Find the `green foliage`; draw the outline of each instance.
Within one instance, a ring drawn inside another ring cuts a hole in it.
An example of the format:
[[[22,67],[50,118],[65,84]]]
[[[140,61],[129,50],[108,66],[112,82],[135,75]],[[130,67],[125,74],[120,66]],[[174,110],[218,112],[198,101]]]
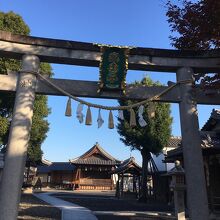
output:
[[[167,1],[167,11],[168,21],[170,25],[172,32],[178,33],[178,36],[171,36],[172,43],[176,48],[181,49],[202,49],[219,48],[220,44],[220,16],[219,18],[220,10],[220,0],[200,0],[196,2],[191,1],[187,0],[183,0],[181,3],[177,4],[176,1]]]
[[[41,149],[41,145],[46,138],[47,137],[46,134],[48,132],[49,128],[49,124],[47,120],[44,119],[49,115],[50,111],[47,106],[47,96],[37,95],[35,99],[34,110],[32,125],[32,127],[30,137],[28,152],[29,158],[31,160],[38,161],[41,159],[42,153]]]
[[[124,111],[124,120],[119,119],[119,122],[117,126],[117,130],[121,137],[120,139],[126,146],[130,146],[133,151],[135,149],[140,151],[142,156],[142,176],[141,191],[141,195],[139,199],[141,201],[147,201],[147,183],[148,163],[151,158],[151,153],[156,155],[162,152],[163,147],[167,146],[171,133],[171,127],[172,119],[170,116],[170,105],[165,103],[154,103],[155,117],[151,118],[148,114],[149,106],[151,105],[147,104],[144,107],[143,117],[147,123],[146,127],[141,127],[138,123],[138,119],[137,117],[138,113],[138,109],[134,109],[136,117],[137,125],[136,127],[130,127],[129,123],[130,121],[130,115],[128,111]],[[145,77],[141,82],[135,82],[133,86],[138,86],[142,85],[149,86],[160,85],[159,82],[153,82],[149,77]],[[136,102],[131,100],[126,101],[121,99],[119,102],[120,105],[129,105]]]
[[[166,103],[154,103],[155,109],[155,117],[151,118],[148,115],[148,107],[147,103],[144,107],[144,111],[143,115],[145,120],[147,123],[147,127],[141,127],[138,123],[138,116],[136,118],[137,122],[137,126],[132,128],[129,124],[130,116],[129,111],[124,111],[124,116],[125,120],[123,121],[119,119],[119,122],[117,126],[118,132],[121,136],[121,140],[125,145],[130,146],[132,150],[136,149],[140,151],[144,150],[144,151],[152,153],[156,155],[160,153],[164,146],[166,146],[169,140],[171,132],[171,127],[172,119],[170,116],[170,105]],[[137,82],[133,83],[138,86],[139,85],[145,85],[149,86],[158,85],[160,84],[157,82],[153,82],[149,77],[145,77],[141,82]],[[135,102],[130,100],[129,101],[121,100],[119,102],[120,105],[129,105]],[[138,109],[134,109],[137,116],[138,112]]]
[[[40,160],[42,155],[41,146],[46,137],[46,133],[48,132],[49,128],[49,124],[46,119],[51,110],[47,106],[47,96],[36,95],[34,106],[34,113],[30,138],[28,149],[28,155],[30,160],[36,161]],[[7,146],[8,132],[12,115],[15,96],[13,93],[0,93],[0,146]],[[9,31],[15,34],[29,35],[30,31],[29,27],[25,23],[22,18],[22,17],[12,12],[4,13],[0,11],[0,30]],[[21,69],[21,62],[17,60],[10,59],[4,58],[0,58],[0,74],[7,74],[7,70],[17,71]],[[40,71],[48,74],[52,76],[52,70],[50,65],[46,63],[40,63]]]
[[[220,0],[200,0],[196,1],[183,0],[179,1],[169,0],[166,5],[167,9],[167,13],[166,14],[168,18],[168,22],[171,28],[172,36],[170,36],[171,44],[175,47],[179,49],[187,49],[198,50],[200,49],[205,50],[212,49],[216,49],[220,48]],[[205,75],[200,74],[201,83],[206,87],[214,86],[220,84],[220,78],[219,74],[203,74]]]
[[[14,33],[15,34],[29,35],[30,31],[29,27],[26,25],[21,16],[10,11],[11,12],[6,13],[0,12],[0,30],[2,30]],[[7,73],[7,69],[14,70],[14,71],[19,70],[20,65],[20,61],[11,59],[1,58],[0,59],[0,73],[3,74],[3,73],[6,74]]]
[[[0,146],[4,143],[5,139],[4,141],[4,137],[6,137],[9,127],[10,124],[7,118],[3,117],[0,116]]]
[[[14,13],[14,12],[11,11],[7,13],[1,12],[0,13],[0,30],[2,30],[14,33],[15,34],[29,35],[30,31],[29,27],[25,23],[20,15]]]

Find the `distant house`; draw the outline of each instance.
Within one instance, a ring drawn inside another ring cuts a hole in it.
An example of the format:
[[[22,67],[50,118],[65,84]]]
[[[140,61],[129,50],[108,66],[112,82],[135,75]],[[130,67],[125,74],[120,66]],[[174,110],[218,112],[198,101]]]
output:
[[[117,168],[111,171],[111,174],[115,174],[117,175],[117,179],[116,196],[119,197],[123,196],[125,190],[126,191],[127,191],[135,193],[135,197],[139,191],[138,191],[140,188],[140,184],[142,169],[135,161],[135,159],[134,157],[130,157],[122,162]]]
[[[40,176],[44,185],[65,187],[66,186],[74,187],[75,189],[90,190],[98,189],[101,190],[108,190],[113,189],[114,185],[113,177],[109,172],[117,167],[115,166],[121,163],[121,162],[113,157],[109,154],[97,143],[92,147],[92,148],[82,155],[78,157],[67,162],[52,162],[47,165],[42,166],[38,166],[37,175]]]
[[[43,165],[37,167],[37,176],[39,176],[44,187],[45,186],[49,186],[54,187],[52,186],[63,187],[71,187],[74,176],[75,170],[75,166],[69,162],[51,162],[47,161],[47,164]]]
[[[204,168],[206,177],[206,181],[208,193],[210,208],[213,211],[220,211],[220,154],[220,110],[213,109],[213,110],[209,118],[205,124],[202,128],[200,132],[202,141],[201,144],[202,151],[204,164]],[[183,154],[183,150],[181,145],[175,149],[168,152],[165,161],[171,163],[179,159],[184,167]],[[191,162],[196,162],[195,160]]]
[[[170,141],[169,139],[168,145],[164,147],[161,154],[157,156],[153,155],[153,159],[160,173],[161,172],[166,172],[170,170],[174,166],[173,162],[171,163],[164,163],[164,161],[169,151],[177,149],[180,146],[182,138],[178,136],[171,136]]]
[[[157,200],[163,202],[167,202],[167,204],[170,200],[170,190],[169,188],[170,178],[166,176],[164,176],[165,173],[174,167],[174,164],[172,160],[170,163],[164,163],[164,161],[166,157],[169,152],[176,149],[180,146],[181,142],[181,137],[171,136],[167,146],[164,146],[164,147],[160,155],[157,156],[153,155],[153,160],[156,166],[156,169],[152,170],[153,169],[149,170],[151,172],[151,176],[149,177],[148,190],[148,194],[152,196]]]

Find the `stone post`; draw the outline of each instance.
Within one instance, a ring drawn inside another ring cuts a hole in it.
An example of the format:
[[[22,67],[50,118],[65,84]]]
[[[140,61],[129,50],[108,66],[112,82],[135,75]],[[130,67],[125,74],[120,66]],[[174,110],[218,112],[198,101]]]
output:
[[[197,107],[195,102],[193,99],[191,91],[192,91],[192,82],[188,82],[190,83],[180,85],[181,102],[179,104],[181,126],[182,140],[184,161],[184,165],[186,181],[187,200],[189,212],[190,220],[208,220],[208,206],[206,184],[205,180],[203,160],[201,146],[201,139],[199,131],[198,117],[197,112]],[[182,67],[177,72],[177,81],[186,80],[192,80],[193,70],[187,67]]]
[[[174,189],[174,197],[175,211],[175,215],[177,218],[177,220],[185,220],[185,212],[184,197],[184,190],[180,190]]]
[[[16,96],[15,101],[12,121],[11,123],[6,155],[1,184],[0,187],[0,220],[16,220],[17,218],[18,208],[20,200],[21,191],[24,175],[25,162],[26,162],[27,149],[30,135],[30,131],[32,123],[33,108],[35,96],[36,75],[27,72],[32,71],[38,71],[40,63],[38,57],[31,55],[24,55],[22,59],[22,73],[20,73],[17,83]]]
[[[185,173],[180,163],[180,161],[176,160],[175,163],[175,167],[168,172],[169,173],[167,174],[172,176],[172,181],[170,186],[174,193],[174,197],[175,215],[177,219],[178,220],[185,220],[185,211],[184,196],[185,186],[184,177]]]

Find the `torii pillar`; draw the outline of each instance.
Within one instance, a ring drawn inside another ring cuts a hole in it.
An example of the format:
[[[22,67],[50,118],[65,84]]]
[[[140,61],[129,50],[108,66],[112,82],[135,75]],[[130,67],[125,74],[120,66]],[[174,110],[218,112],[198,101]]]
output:
[[[17,83],[16,94],[12,121],[11,123],[6,155],[2,178],[0,188],[0,220],[17,220],[18,208],[20,200],[21,191],[24,175],[24,171],[26,159],[28,143],[29,143],[30,133],[32,123],[33,109],[34,102],[35,98],[36,76],[30,72],[37,72],[39,68],[40,63],[38,57],[31,55],[24,55],[22,58],[22,71],[19,75]]]
[[[177,72],[177,81],[186,80],[191,80],[192,82],[180,85],[181,103],[180,101],[179,105],[181,124],[182,141],[183,149],[184,165],[186,181],[187,200],[190,220],[208,220],[209,216],[207,194],[202,153],[201,144],[201,139],[199,131],[199,127],[197,111],[197,106],[193,98],[192,90],[193,80],[193,70],[188,67],[182,67]]]

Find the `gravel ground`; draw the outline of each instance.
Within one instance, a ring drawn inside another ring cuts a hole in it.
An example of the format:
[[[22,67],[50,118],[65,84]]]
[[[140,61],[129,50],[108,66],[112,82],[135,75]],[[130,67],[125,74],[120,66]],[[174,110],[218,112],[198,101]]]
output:
[[[71,193],[72,194],[64,193],[66,194],[61,193],[63,194],[53,194],[55,197],[71,202],[78,204],[82,206],[87,207],[93,211],[154,211],[167,212],[172,211],[170,207],[166,205],[158,203],[152,202],[148,203],[140,203],[136,200],[128,199],[118,199],[114,197],[94,195],[90,195],[88,196],[84,194],[83,195]]]
[[[22,219],[29,220],[60,220],[61,218],[61,212],[60,210],[56,208],[51,206],[43,201],[35,197],[31,194],[22,194],[21,199],[20,205],[19,209],[18,220],[24,220]]]
[[[86,207],[93,211],[99,220],[141,220],[141,219],[146,220],[160,220],[166,218],[154,217],[150,218],[146,216],[145,211],[152,211],[169,212],[172,210],[166,205],[155,203],[151,203],[147,204],[143,203],[140,203],[135,200],[123,199],[117,199],[114,197],[96,195],[92,195],[68,193],[56,194],[52,196],[77,204],[81,206]],[[107,213],[104,211],[112,211],[111,213]]]

